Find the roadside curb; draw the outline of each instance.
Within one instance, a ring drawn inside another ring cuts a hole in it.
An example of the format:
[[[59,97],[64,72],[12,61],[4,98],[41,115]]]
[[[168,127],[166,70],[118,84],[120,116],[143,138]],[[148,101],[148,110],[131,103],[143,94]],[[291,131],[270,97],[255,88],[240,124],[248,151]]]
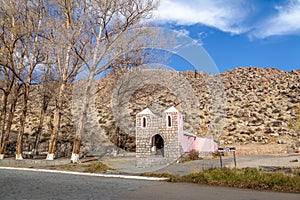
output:
[[[0,165],[0,171],[1,169],[8,170],[13,170],[26,171],[39,172],[52,173],[67,174],[72,175],[91,176],[96,177],[113,178],[130,179],[139,180],[158,181],[164,181],[168,180],[168,178],[152,177],[127,175],[108,174],[98,174],[92,173],[74,172],[70,171],[54,170],[40,169],[26,168],[8,167],[1,167]]]

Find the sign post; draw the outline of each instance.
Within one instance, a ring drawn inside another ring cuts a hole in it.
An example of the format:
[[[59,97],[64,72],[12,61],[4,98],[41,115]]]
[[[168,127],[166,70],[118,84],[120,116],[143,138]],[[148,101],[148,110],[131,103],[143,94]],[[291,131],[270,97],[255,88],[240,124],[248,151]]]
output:
[[[235,153],[236,149],[235,147],[230,147],[228,148],[218,148],[219,158],[220,156],[220,164],[222,169],[223,166],[222,157],[224,154],[224,152],[233,152],[234,164],[236,168],[236,157]]]

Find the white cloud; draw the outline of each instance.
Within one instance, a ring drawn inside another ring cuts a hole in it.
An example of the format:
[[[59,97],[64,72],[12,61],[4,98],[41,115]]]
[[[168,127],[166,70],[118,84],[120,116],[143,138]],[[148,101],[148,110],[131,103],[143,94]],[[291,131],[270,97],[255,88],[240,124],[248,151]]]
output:
[[[201,45],[203,45],[203,41],[207,36],[208,35],[204,32],[200,32],[198,33],[197,34],[197,42]]]
[[[184,29],[179,29],[181,30],[177,30],[173,31],[178,35],[176,36],[184,36],[188,37],[190,33],[188,30]]]
[[[175,37],[177,42],[180,41],[178,46],[172,48],[176,49],[184,47],[183,46],[187,47],[188,46],[196,46],[194,45],[202,46],[203,44],[201,39],[200,41],[200,36],[198,39],[194,39],[190,37],[190,32],[188,30],[184,29],[180,29],[171,31],[175,33]]]
[[[234,34],[246,34],[250,37],[261,38],[277,35],[283,35],[300,34],[300,0],[292,0],[277,2],[277,6],[270,2],[269,4],[262,3],[264,7],[261,6],[259,1],[239,0],[162,0],[155,14],[159,22],[163,23],[168,22],[176,23],[178,25],[187,25],[202,24],[206,26],[213,27],[222,31]],[[276,12],[274,13],[274,8]]]
[[[287,6],[277,6],[274,8],[278,11],[277,15],[271,17],[262,22],[251,34],[251,36],[254,36],[260,38],[264,38],[269,36],[280,35],[299,34],[300,32],[300,0],[291,0]]]
[[[247,3],[247,1],[239,0],[188,0],[190,1],[182,0],[162,0],[158,8],[158,11],[155,13],[158,19],[163,22],[174,22],[180,25],[202,24],[207,26],[214,27],[223,31],[228,32],[234,34],[239,34],[244,32],[248,30],[248,28],[241,25],[243,21],[247,16],[251,9],[243,9]]]

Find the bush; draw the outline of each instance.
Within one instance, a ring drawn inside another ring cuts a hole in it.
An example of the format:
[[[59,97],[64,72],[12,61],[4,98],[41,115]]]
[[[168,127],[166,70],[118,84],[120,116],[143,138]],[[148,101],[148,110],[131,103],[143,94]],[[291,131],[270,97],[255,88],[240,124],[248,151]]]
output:
[[[101,162],[91,162],[88,166],[86,171],[92,173],[99,173],[104,172],[110,169],[109,167]]]
[[[199,151],[193,150],[188,154],[190,160],[198,160],[199,158]]]
[[[281,172],[267,172],[259,170],[254,168],[234,169],[223,168],[214,169],[208,170],[202,172],[196,173],[181,177],[181,181],[188,182],[204,184],[218,185],[238,187],[244,188],[259,189],[267,189],[272,190],[287,191],[300,192],[300,176],[291,174],[285,174]]]
[[[175,176],[168,173],[154,174],[156,173],[145,173],[140,175],[156,177],[162,177],[169,178],[167,182],[185,182],[201,184],[216,185],[233,187],[244,188],[256,189],[261,190],[272,190],[290,192],[300,192],[300,174],[286,174],[282,172],[268,172],[264,171],[254,168],[232,169],[226,168],[216,168],[203,171],[204,172],[194,173],[184,176]]]

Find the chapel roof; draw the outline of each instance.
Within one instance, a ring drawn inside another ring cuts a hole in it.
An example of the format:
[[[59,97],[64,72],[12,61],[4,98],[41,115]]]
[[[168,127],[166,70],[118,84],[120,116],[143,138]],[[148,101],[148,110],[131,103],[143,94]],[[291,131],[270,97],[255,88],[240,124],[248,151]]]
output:
[[[165,111],[163,112],[175,112],[179,113],[179,111],[173,106],[169,108]]]
[[[152,111],[148,108],[145,109],[138,113],[139,114],[137,115],[146,114],[154,115]]]

